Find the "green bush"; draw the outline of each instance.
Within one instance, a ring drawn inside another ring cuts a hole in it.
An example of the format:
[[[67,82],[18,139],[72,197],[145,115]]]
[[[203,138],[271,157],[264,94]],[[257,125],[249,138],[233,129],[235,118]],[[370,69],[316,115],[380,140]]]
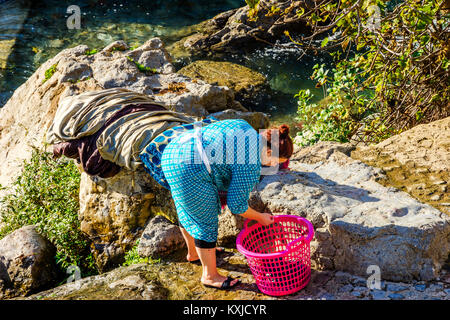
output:
[[[319,81],[319,86],[328,86],[327,92],[329,105],[325,108],[320,108],[321,115],[309,115],[316,106],[309,104],[309,94],[303,91],[298,94],[300,118],[304,120],[309,133],[304,132],[304,143],[314,142],[316,139],[346,141],[349,135],[356,132],[357,128],[361,128],[360,140],[364,142],[378,142],[393,134],[399,133],[419,124],[434,121],[450,116],[450,110],[448,102],[450,98],[450,32],[450,13],[446,8],[448,1],[440,0],[411,0],[399,1],[365,0],[331,1],[327,0],[314,0],[310,3],[299,4],[302,8],[298,11],[299,19],[303,19],[312,30],[306,35],[292,36],[288,32],[284,33],[296,44],[304,49],[303,54],[329,51],[335,59],[334,77],[321,82],[319,74],[314,75]],[[366,119],[356,127],[358,119]],[[346,99],[350,104],[343,103]],[[337,93],[338,88],[343,92]]]
[[[256,8],[257,4],[258,6],[259,0],[245,0],[246,4],[248,5],[250,9],[252,9]]]
[[[145,258],[139,256],[137,249],[138,248],[139,240],[138,240],[135,245],[135,246],[128,251],[125,256],[125,261],[122,266],[129,266],[135,264],[143,263],[150,264],[159,263],[161,259],[153,259],[149,257],[145,257]]]
[[[64,271],[71,265],[77,265],[84,275],[97,273],[93,257],[89,250],[90,241],[80,230],[80,223],[78,219],[80,174],[74,162],[66,158],[54,159],[51,153],[34,148],[31,159],[24,162],[23,170],[11,187],[11,191],[1,201],[0,215],[4,224],[0,232],[0,238],[25,225],[35,225],[38,231],[56,246],[57,252],[55,258],[59,267]]]
[[[359,86],[361,70],[353,65],[353,58],[349,62],[345,61],[338,64],[336,68],[332,70],[332,77],[328,78],[329,70],[324,69],[324,65],[314,65],[314,74],[310,77],[317,82],[317,87],[323,87],[325,97],[318,103],[310,103],[314,97],[309,90],[301,90],[294,96],[298,98],[298,119],[302,124],[302,131],[298,133],[298,140],[302,146],[309,145],[320,141],[329,141],[348,142],[361,126],[376,119],[377,111],[374,107],[370,107],[369,101],[374,98],[372,92],[365,90]]]

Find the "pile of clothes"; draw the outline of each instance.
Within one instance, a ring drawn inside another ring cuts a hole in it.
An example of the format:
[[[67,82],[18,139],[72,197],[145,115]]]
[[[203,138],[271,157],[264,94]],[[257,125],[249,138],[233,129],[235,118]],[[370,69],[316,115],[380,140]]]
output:
[[[143,163],[139,155],[152,140],[166,130],[176,126],[196,122],[195,118],[177,112],[171,111],[164,105],[155,101],[152,97],[121,88],[115,88],[97,91],[87,92],[74,96],[70,96],[61,100],[52,123],[46,135],[47,142],[53,145],[53,153],[55,157],[65,156],[76,159],[80,163],[87,174],[107,178],[111,177],[118,173],[122,167],[135,171]]]

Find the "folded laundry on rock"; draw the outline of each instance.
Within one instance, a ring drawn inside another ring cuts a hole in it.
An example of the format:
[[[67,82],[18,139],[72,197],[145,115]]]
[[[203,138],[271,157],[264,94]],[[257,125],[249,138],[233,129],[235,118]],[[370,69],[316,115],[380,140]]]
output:
[[[90,175],[95,175],[104,178],[112,177],[120,171],[121,167],[113,162],[106,160],[101,156],[96,143],[99,136],[112,122],[125,115],[134,112],[147,110],[149,111],[164,110],[164,106],[148,104],[137,105],[131,104],[133,105],[128,105],[114,113],[97,132],[91,135],[53,145],[53,153],[55,157],[59,157],[62,155],[79,160],[85,172]]]
[[[148,96],[122,88],[112,88],[103,90],[86,92],[76,95],[63,98],[59,103],[53,122],[49,128],[46,136],[47,142],[53,144],[57,142],[77,139],[81,137],[90,135],[98,131],[100,128],[113,113],[129,104],[153,104],[160,105],[166,109],[164,105],[155,101],[152,97]]]
[[[166,111],[142,112],[142,111],[123,116],[105,129],[98,138],[97,143],[97,147],[102,157],[119,165],[134,171],[138,166],[142,165],[139,155],[144,148],[158,135],[169,128],[185,123],[192,123],[196,119],[182,115],[183,114]]]
[[[148,144],[155,137],[165,130],[178,125],[195,122],[195,118],[169,110],[162,104],[155,101],[152,97],[121,88],[116,88],[84,93],[62,99],[56,112],[54,120],[47,132],[47,142],[54,144],[54,156],[64,155],[77,159],[81,162],[86,173],[106,178],[117,174],[122,166],[134,170],[142,164],[139,154]]]

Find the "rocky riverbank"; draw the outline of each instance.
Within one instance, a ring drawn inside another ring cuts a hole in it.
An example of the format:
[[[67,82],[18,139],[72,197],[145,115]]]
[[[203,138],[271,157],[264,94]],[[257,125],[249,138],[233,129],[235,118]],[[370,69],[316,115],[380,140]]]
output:
[[[380,169],[375,169],[347,156],[356,147],[335,143],[320,143],[315,146],[297,150],[292,160],[291,171],[265,177],[252,194],[251,202],[254,207],[265,206],[265,210],[277,214],[287,213],[305,216],[315,225],[315,237],[311,245],[313,269],[310,283],[302,290],[294,294],[276,299],[341,299],[345,300],[362,299],[410,300],[421,299],[450,299],[450,261],[446,260],[448,256],[449,223],[446,215],[427,205],[422,204],[400,191],[382,186],[376,182],[383,174]],[[226,253],[217,256],[220,272],[240,278],[244,283],[234,290],[226,292],[203,287],[199,282],[202,267],[185,262],[186,248],[176,225],[159,215],[150,218],[141,235],[137,252],[142,258],[149,257],[153,263],[119,267],[118,261],[108,260],[112,251],[104,250],[103,261],[109,261],[112,270],[101,275],[84,278],[49,290],[31,295],[29,299],[275,299],[259,292],[243,255],[236,251],[234,243],[238,232],[242,229],[242,220],[226,211],[220,216],[220,243],[226,246]],[[375,288],[368,287],[367,282],[370,275],[368,264],[380,267],[380,286]],[[130,234],[125,223],[115,230],[126,236]],[[169,207],[160,211],[173,220],[173,213]],[[120,248],[120,241],[116,239],[115,246]],[[7,255],[13,260],[14,250]],[[120,211],[121,216],[126,216],[127,211]],[[91,207],[92,218],[96,211]],[[419,225],[424,218],[427,224]],[[403,207],[395,209],[400,203]],[[439,220],[444,223],[439,227]]]
[[[248,268],[244,257],[234,249],[226,249],[226,253],[218,257],[218,264],[219,272],[241,278],[242,283],[236,289],[229,291],[224,291],[206,288],[200,284],[201,267],[183,261],[184,251],[174,255],[172,259],[153,264],[138,264],[127,267],[121,267],[102,275],[89,277],[63,285],[59,287],[32,295],[25,299],[36,300],[53,300],[126,299],[140,300],[147,299],[170,299],[183,300],[187,299],[216,300],[230,300],[234,299],[251,300],[277,299],[284,300],[305,300],[309,299],[338,300],[450,300],[450,272],[442,271],[438,279],[427,282],[423,281],[399,282],[381,281],[379,288],[370,289],[367,285],[367,278],[340,271],[328,271],[312,270],[311,280],[305,288],[294,294],[277,298],[264,295],[260,293]]]
[[[449,281],[446,264],[450,251],[450,217],[437,208],[422,202],[396,187],[381,184],[389,171],[368,165],[355,158],[367,151],[350,144],[322,142],[310,147],[296,149],[290,164],[290,170],[263,177],[251,195],[250,204],[257,210],[279,214],[291,214],[304,217],[313,223],[316,232],[311,247],[313,277],[308,286],[296,294],[279,299],[393,299],[448,298]],[[82,173],[79,194],[81,230],[94,242],[92,247],[98,269],[105,274],[85,278],[44,292],[39,292],[55,285],[53,275],[54,261],[48,258],[53,248],[30,228],[22,228],[1,239],[0,264],[0,290],[2,299],[32,294],[31,299],[250,299],[269,299],[257,290],[244,257],[233,249],[237,234],[242,228],[243,221],[226,210],[220,216],[219,243],[228,247],[227,252],[218,259],[222,272],[241,277],[243,284],[235,290],[227,292],[203,288],[199,282],[200,267],[184,262],[185,248],[175,223],[175,211],[169,192],[157,185],[141,167],[135,171],[123,170],[112,178],[103,179]],[[178,73],[171,61],[171,57],[160,39],[152,38],[138,48],[130,48],[122,41],[115,42],[96,53],[83,45],[64,50],[41,66],[16,92],[0,112],[0,145],[6,152],[0,154],[0,182],[7,187],[22,169],[22,160],[30,157],[32,146],[49,150],[44,138],[61,98],[90,90],[120,87],[151,95],[174,110],[202,118],[212,115],[222,118],[244,118],[257,129],[267,127],[269,120],[266,115],[248,110],[236,99],[236,92],[229,87]],[[448,160],[447,135],[437,133],[448,127],[448,119],[420,127],[417,131],[406,132],[370,149],[374,156],[380,149],[399,156],[398,161],[417,150],[412,156],[417,168],[429,165],[430,171],[446,170],[440,162]],[[122,267],[126,253],[136,246],[138,240],[137,252],[143,258],[161,258],[160,262]],[[380,269],[381,285],[378,290],[368,290],[366,283],[369,267],[375,265]],[[419,155],[428,148],[443,151],[430,160],[430,154]],[[397,149],[396,144],[406,144],[407,139],[411,148]],[[433,136],[433,143],[424,142],[423,136]],[[445,187],[448,182],[444,179],[437,187]]]

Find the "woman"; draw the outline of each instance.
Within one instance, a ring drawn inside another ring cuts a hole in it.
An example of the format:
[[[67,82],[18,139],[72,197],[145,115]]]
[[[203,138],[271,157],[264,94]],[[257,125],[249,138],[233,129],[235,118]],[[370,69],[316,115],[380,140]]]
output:
[[[188,250],[187,260],[192,261],[200,259],[203,269],[201,280],[203,285],[221,289],[228,289],[238,284],[239,280],[223,276],[218,273],[216,266],[216,244],[218,232],[218,216],[221,211],[219,192],[227,191],[227,204],[231,212],[259,222],[264,225],[270,225],[273,221],[273,217],[267,213],[261,213],[249,207],[248,202],[250,193],[260,178],[261,166],[274,166],[287,161],[293,153],[293,145],[289,135],[289,127],[284,125],[277,129],[265,130],[260,136],[245,120],[223,120],[185,131],[174,138],[167,144],[161,158],[161,166],[164,178],[171,191],[177,211],[181,231],[186,242]],[[271,136],[278,129],[279,133],[279,157],[272,156]],[[173,128],[169,135],[170,137],[178,128]],[[148,165],[144,158],[144,164]],[[263,147],[264,141],[267,146]]]

